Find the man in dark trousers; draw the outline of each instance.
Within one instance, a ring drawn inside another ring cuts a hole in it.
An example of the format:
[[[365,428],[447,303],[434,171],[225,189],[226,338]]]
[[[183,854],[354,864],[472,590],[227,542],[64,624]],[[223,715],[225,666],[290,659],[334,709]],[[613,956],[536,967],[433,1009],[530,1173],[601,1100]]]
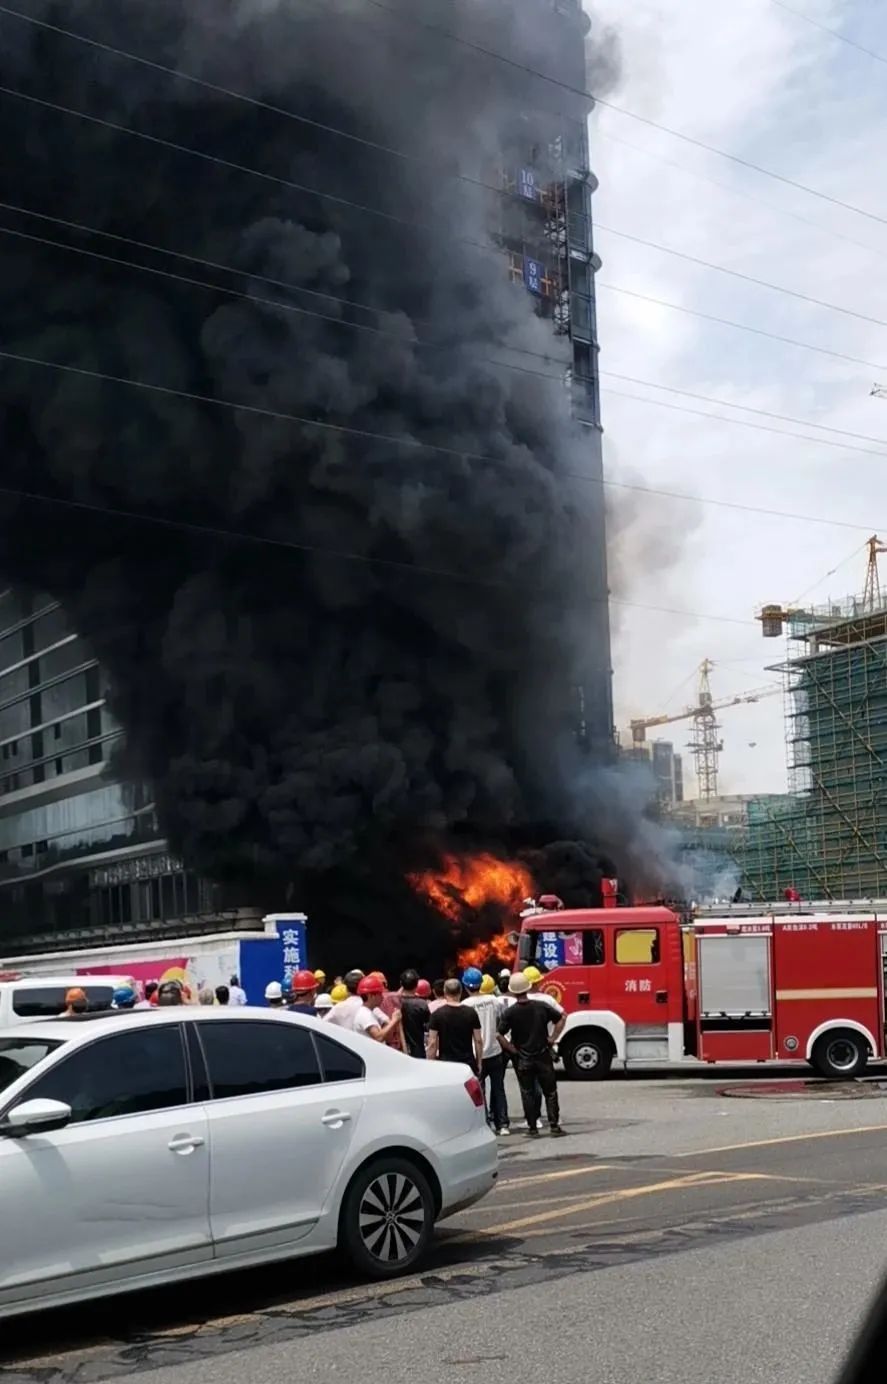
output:
[[[449,979],[444,984],[444,1004],[431,1015],[429,1037],[428,1058],[464,1063],[476,1074],[480,1075],[483,1053],[483,1041],[481,1023],[475,1010],[462,1004],[462,982],[456,979]]]
[[[416,1058],[425,1059],[426,1054],[425,1041],[430,1019],[430,1014],[427,1001],[418,995],[419,976],[415,969],[409,968],[401,974],[401,990],[398,998],[402,1017],[402,1031],[407,1053]]]
[[[522,972],[515,972],[509,980],[509,993],[515,1001],[501,1015],[498,1025],[499,1042],[503,1050],[514,1058],[529,1135],[538,1138],[541,1109],[540,1093],[544,1096],[551,1134],[556,1137],[562,1136],[557,1085],[551,1049],[562,1031],[566,1021],[566,1014],[558,1016],[551,1006],[530,995],[531,983]]]

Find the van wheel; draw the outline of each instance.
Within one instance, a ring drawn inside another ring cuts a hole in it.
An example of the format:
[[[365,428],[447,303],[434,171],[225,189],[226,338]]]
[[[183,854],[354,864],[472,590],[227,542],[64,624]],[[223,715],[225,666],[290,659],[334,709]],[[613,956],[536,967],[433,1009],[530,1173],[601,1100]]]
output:
[[[560,1043],[560,1052],[566,1074],[573,1079],[584,1080],[604,1080],[610,1071],[614,1054],[612,1041],[608,1035],[602,1032],[590,1030],[573,1038],[567,1044]]]
[[[432,1234],[435,1216],[434,1200],[430,1186],[422,1173],[411,1161],[395,1156],[381,1156],[358,1171],[344,1198],[340,1216],[339,1247],[361,1275],[379,1279],[389,1278],[411,1270],[424,1253]]]
[[[865,1038],[856,1031],[835,1029],[821,1036],[815,1044],[810,1063],[821,1076],[836,1079],[848,1079],[860,1075],[867,1065],[869,1049]]]

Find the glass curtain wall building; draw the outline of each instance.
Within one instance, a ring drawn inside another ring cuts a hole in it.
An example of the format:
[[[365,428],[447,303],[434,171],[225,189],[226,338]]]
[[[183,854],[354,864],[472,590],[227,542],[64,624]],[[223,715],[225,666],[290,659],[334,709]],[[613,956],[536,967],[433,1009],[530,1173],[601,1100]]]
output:
[[[70,628],[60,604],[38,593],[8,590],[0,593],[0,954],[33,947],[73,945],[206,912],[213,906],[212,889],[171,856],[157,826],[150,792],[144,785],[121,782],[114,772],[112,755],[121,735],[106,704],[107,679],[81,638]]]

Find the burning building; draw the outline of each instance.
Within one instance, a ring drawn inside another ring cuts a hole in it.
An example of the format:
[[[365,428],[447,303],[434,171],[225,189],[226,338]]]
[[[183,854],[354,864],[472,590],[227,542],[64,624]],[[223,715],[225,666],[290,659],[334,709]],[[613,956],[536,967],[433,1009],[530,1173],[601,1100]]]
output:
[[[34,0],[25,16],[0,15],[7,76],[0,290],[4,316],[0,472],[0,568],[11,589],[0,637],[12,641],[0,669],[0,744],[16,739],[20,762],[2,779],[0,900],[8,940],[31,947],[40,932],[167,924],[228,905],[300,903],[347,948],[390,933],[432,952],[449,924],[409,877],[478,851],[505,859],[595,829],[571,793],[579,765],[608,754],[612,724],[591,207],[585,90],[613,79],[611,56],[574,0],[338,0],[321,8],[293,0],[123,0],[111,7]],[[41,636],[19,650],[18,592],[33,611],[53,607],[86,653],[58,671]],[[56,754],[52,689],[71,677],[71,711],[85,718],[78,755]],[[594,889],[597,860],[566,842],[569,866],[579,891]],[[90,896],[122,883],[112,917]],[[154,890],[151,872],[181,880]]]

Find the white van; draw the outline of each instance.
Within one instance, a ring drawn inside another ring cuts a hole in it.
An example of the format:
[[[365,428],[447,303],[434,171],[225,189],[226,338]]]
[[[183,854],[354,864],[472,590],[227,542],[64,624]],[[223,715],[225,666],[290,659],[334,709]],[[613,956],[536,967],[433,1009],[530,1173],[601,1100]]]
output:
[[[15,1025],[29,1020],[55,1018],[65,1009],[65,995],[70,988],[79,987],[85,991],[91,1010],[110,1008],[114,990],[131,982],[126,976],[94,976],[69,974],[46,976],[24,976],[17,979],[0,981],[0,1028]]]

